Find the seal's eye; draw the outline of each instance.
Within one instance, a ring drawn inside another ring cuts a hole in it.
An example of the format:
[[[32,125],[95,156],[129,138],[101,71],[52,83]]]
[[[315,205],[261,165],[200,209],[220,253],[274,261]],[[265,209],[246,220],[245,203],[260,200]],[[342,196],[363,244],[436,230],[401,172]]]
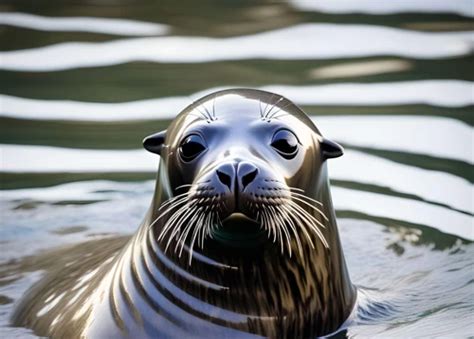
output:
[[[296,136],[290,131],[286,129],[278,130],[274,135],[271,144],[271,145],[281,156],[287,159],[291,159],[295,157],[297,153],[298,149],[298,140]]]
[[[206,149],[205,143],[203,139],[200,135],[196,134],[192,134],[184,138],[179,147],[179,151],[181,158],[185,161],[191,161],[195,158]]]

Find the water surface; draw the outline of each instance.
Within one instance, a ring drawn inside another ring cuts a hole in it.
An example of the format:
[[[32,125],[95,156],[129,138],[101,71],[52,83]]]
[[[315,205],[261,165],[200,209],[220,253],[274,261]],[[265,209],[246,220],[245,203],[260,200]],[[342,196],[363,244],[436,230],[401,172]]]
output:
[[[352,281],[362,289],[362,299],[390,305],[384,314],[362,314],[347,330],[347,337],[468,337],[474,334],[474,215],[473,46],[472,1],[422,1],[379,3],[372,2],[324,1],[255,2],[165,1],[160,4],[145,0],[136,3],[127,1],[74,3],[5,1],[0,6],[0,141],[1,145],[0,238],[0,336],[35,336],[30,330],[8,326],[11,313],[22,294],[55,265],[48,252],[91,247],[96,240],[122,241],[136,230],[150,203],[158,159],[140,148],[144,136],[165,128],[178,111],[205,93],[227,87],[255,87],[280,93],[303,107],[325,135],[345,145],[346,155],[329,163],[333,197],[346,258]]]

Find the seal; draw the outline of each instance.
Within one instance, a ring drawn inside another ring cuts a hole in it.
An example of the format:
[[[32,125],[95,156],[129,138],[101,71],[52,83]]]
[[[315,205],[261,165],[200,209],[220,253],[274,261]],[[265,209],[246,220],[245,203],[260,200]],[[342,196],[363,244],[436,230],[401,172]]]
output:
[[[277,94],[251,89],[231,89],[210,94],[186,107],[170,125],[168,129],[145,138],[143,147],[161,157],[152,204],[141,226],[119,253],[96,259],[94,265],[88,264],[87,274],[73,274],[79,270],[73,266],[65,268],[68,278],[60,280],[53,278],[42,284],[23,301],[14,317],[14,325],[33,328],[37,334],[58,337],[120,338],[261,337],[305,338],[326,335],[337,332],[349,317],[354,308],[357,292],[350,280],[342,250],[330,192],[326,160],[343,155],[342,147],[324,137],[308,116],[292,102]]]

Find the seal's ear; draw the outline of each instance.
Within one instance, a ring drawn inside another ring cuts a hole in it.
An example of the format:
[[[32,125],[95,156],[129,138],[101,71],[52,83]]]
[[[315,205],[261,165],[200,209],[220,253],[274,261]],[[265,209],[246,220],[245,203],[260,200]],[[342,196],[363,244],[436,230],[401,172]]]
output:
[[[146,137],[143,141],[143,145],[146,150],[153,153],[160,154],[166,137],[166,130],[159,132]]]
[[[336,158],[342,156],[344,152],[344,150],[342,146],[335,142],[325,138],[322,138],[320,142],[321,149],[322,151],[322,155],[324,159]]]

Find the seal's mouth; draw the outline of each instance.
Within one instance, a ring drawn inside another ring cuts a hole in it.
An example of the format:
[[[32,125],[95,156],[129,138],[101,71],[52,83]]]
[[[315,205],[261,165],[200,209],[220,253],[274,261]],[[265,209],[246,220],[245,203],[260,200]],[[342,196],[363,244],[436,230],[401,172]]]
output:
[[[234,212],[222,221],[222,226],[215,229],[212,233],[212,238],[219,242],[232,247],[254,247],[267,240],[266,232],[265,232],[258,221],[247,216],[239,212]]]
[[[158,215],[150,225],[150,228],[159,222],[157,241],[162,243],[164,253],[171,247],[178,256],[187,251],[189,255],[189,264],[191,264],[194,247],[204,249],[208,240],[208,246],[219,245],[215,248],[257,249],[275,245],[280,248],[282,256],[286,251],[291,258],[293,252],[298,251],[302,256],[303,246],[307,245],[314,249],[316,241],[321,241],[325,247],[330,248],[322,230],[329,219],[325,216],[322,203],[305,195],[303,189],[296,187],[290,187],[272,179],[264,179],[260,186],[246,189],[236,198],[232,191],[220,192],[209,180],[200,182],[196,184],[187,184],[178,187],[190,187],[184,193],[178,194],[161,204],[158,210]]]

